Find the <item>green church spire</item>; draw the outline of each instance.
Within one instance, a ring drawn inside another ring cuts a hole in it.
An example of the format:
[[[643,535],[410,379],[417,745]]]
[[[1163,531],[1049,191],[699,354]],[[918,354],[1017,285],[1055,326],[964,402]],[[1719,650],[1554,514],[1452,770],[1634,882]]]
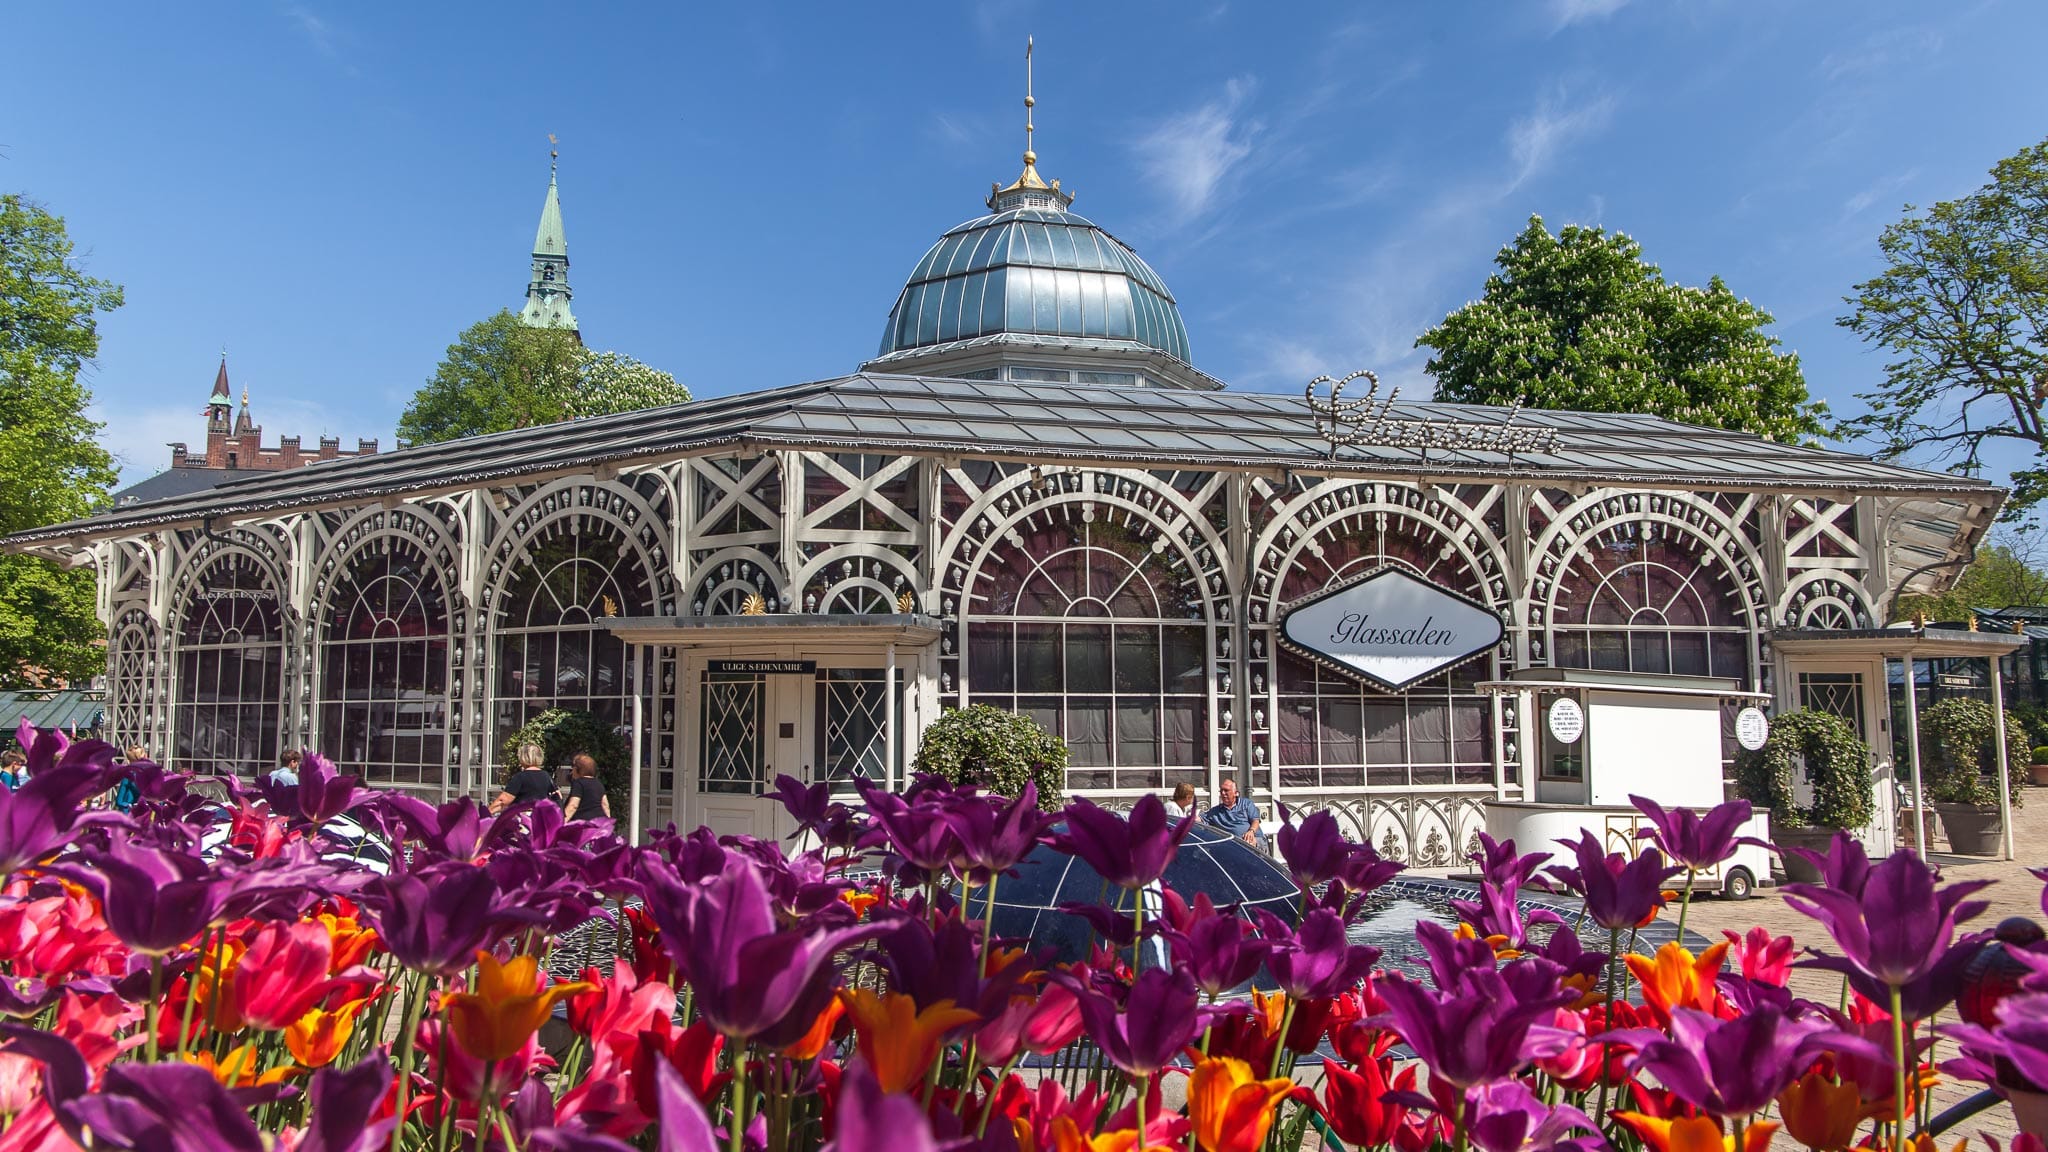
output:
[[[579,327],[570,307],[572,293],[568,277],[569,265],[563,228],[556,171],[559,153],[551,147],[550,181],[544,201],[532,253],[531,275],[525,304],[520,315],[521,322],[531,327],[565,329],[580,336]]]

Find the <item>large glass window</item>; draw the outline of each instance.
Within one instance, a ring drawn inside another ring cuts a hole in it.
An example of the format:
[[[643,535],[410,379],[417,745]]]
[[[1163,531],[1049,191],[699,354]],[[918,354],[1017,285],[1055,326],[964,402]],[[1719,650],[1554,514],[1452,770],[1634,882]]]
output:
[[[1749,682],[1749,641],[1740,592],[1719,554],[1689,534],[1663,531],[1660,524],[1656,533],[1612,532],[1577,549],[1558,580],[1552,620],[1553,663],[1558,666],[1627,672],[1726,677]]]
[[[394,540],[358,555],[344,570],[331,597],[324,641],[320,698],[320,738],[323,748],[372,783],[441,788],[447,780],[448,739],[446,709],[449,645],[449,617],[444,586],[417,549],[405,540]]]
[[[214,562],[198,580],[185,605],[176,652],[177,693],[174,705],[174,763],[192,771],[251,775],[275,765],[279,751],[283,644],[280,606],[276,588],[257,563],[245,556],[231,553]]]
[[[1155,790],[1184,782],[1200,785],[1205,780],[1208,719],[1206,626],[1187,612],[1188,591],[1160,553],[1121,527],[1096,522],[1055,520],[996,547],[975,586],[969,625],[966,673],[972,700],[1029,716],[1066,740],[1070,752],[1069,789]]]
[[[607,520],[582,521],[579,531],[562,531],[532,543],[501,598],[497,629],[497,740],[499,744],[539,712],[552,708],[589,712],[614,725],[624,724],[631,698],[624,642],[607,631],[604,621],[622,615],[653,615],[653,592],[649,576],[630,547]]]

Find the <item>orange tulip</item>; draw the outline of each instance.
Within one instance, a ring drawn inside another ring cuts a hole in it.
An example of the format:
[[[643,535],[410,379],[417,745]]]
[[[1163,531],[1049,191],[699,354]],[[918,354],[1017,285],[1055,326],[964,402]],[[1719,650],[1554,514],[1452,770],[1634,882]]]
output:
[[[314,919],[328,930],[332,945],[331,973],[339,973],[362,963],[377,943],[377,933],[372,929],[362,927],[355,916],[339,916],[329,913],[321,913]]]
[[[1716,982],[1730,945],[1725,941],[1709,946],[1696,959],[1691,952],[1675,941],[1663,945],[1650,960],[1637,955],[1626,956],[1625,962],[1641,984],[1644,997],[1654,1008],[1660,1020],[1669,1021],[1671,1010],[1681,1006],[1713,1014],[1721,1001]]]
[[[1932,1136],[1922,1131],[1914,1137],[1912,1144],[1913,1152],[1938,1152],[1938,1148]],[[1948,1152],[1964,1152],[1968,1142],[1967,1137],[1958,1140]],[[2017,1147],[2018,1142],[2016,1139],[2013,1147]]]
[[[1139,1133],[1133,1128],[1091,1136],[1083,1134],[1070,1117],[1060,1116],[1053,1119],[1052,1130],[1054,1141],[1052,1152],[1134,1152],[1139,1142]]]
[[[870,907],[881,901],[881,897],[877,892],[857,890],[847,890],[840,893],[838,898],[852,909],[857,917],[864,916]]]
[[[218,949],[218,958],[214,947],[206,949],[193,975],[190,986],[194,1000],[194,1031],[210,1026],[225,1034],[241,1031],[246,1025],[238,1010],[239,997],[234,994],[233,984],[242,956],[247,952],[247,942],[229,937]]]
[[[211,1052],[201,1051],[188,1054],[187,1062],[206,1069],[225,1088],[268,1086],[280,1082],[293,1073],[291,1065],[283,1065],[261,1072],[257,1071],[257,1055],[255,1043],[249,1042],[231,1049],[219,1061],[215,1060]]]
[[[1744,1129],[1742,1149],[1737,1149],[1733,1135],[1724,1135],[1717,1120],[1707,1117],[1684,1118],[1662,1118],[1634,1112],[1618,1111],[1611,1114],[1638,1135],[1656,1152],[1765,1152],[1779,1127],[1777,1122],[1762,1121],[1750,1124]]]
[[[372,998],[364,997],[346,1002],[332,1011],[315,1007],[285,1029],[284,1040],[287,1048],[300,1065],[307,1068],[323,1067],[333,1062],[351,1038],[357,1017]]]
[[[796,1060],[805,1061],[816,1058],[830,1039],[834,1029],[844,1013],[845,1007],[842,1001],[835,996],[818,1015],[803,1037],[782,1049],[784,1055]]]
[[[857,1046],[885,1094],[900,1093],[922,1080],[938,1055],[943,1034],[979,1018],[976,1013],[955,1006],[952,1000],[942,1000],[918,1012],[913,997],[902,993],[879,994],[867,989],[855,989],[839,993],[857,1024]]]
[[[440,1001],[451,1032],[464,1052],[477,1059],[487,1061],[505,1060],[519,1053],[549,1016],[556,1001],[597,988],[584,982],[558,984],[542,989],[536,958],[522,955],[502,965],[488,952],[479,952],[475,991],[445,994]]]
[[[1188,1107],[1196,1139],[1204,1152],[1253,1152],[1263,1145],[1273,1119],[1276,1104],[1294,1088],[1291,1078],[1258,1080],[1247,1062],[1227,1057],[1202,1059],[1191,1074],[1188,1090]]]
[[[1793,1139],[1817,1152],[1836,1152],[1849,1148],[1855,1140],[1859,1124],[1871,1114],[1854,1083],[1834,1083],[1816,1072],[1810,1072],[1781,1092],[1777,1102],[1786,1131]]]

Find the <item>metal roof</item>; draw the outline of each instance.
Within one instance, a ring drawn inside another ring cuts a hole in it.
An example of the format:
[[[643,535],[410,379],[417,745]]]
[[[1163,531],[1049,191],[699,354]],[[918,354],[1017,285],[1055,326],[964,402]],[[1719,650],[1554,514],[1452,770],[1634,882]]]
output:
[[[1650,416],[1524,410],[1521,421],[1560,429],[1557,453],[1531,456],[1370,447],[1329,452],[1298,395],[1026,383],[860,374],[836,379],[316,463],[300,469],[256,475],[192,496],[156,501],[7,537],[0,544],[11,548],[122,535],[150,528],[458,489],[526,477],[631,465],[731,449],[781,448],[1028,459],[1054,463],[1176,468],[1248,468],[1460,482],[1788,491],[1838,495],[1884,492],[1927,498],[1928,514],[1915,520],[1929,550],[1958,549],[1957,525],[1986,520],[2004,494],[1986,481],[1921,471],[1836,451],[1775,443],[1747,434],[1683,425]],[[1418,402],[1394,404],[1393,418],[1499,422],[1501,408]]]
[[[0,729],[10,741],[18,723],[25,718],[42,730],[60,729],[67,732],[93,730],[105,709],[104,693],[96,690],[80,689],[0,691]]]

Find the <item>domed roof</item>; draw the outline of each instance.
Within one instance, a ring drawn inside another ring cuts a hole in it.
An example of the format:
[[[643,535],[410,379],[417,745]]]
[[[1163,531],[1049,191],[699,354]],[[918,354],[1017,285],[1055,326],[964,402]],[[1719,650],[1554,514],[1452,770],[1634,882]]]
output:
[[[997,211],[958,225],[945,233],[917,264],[890,315],[878,356],[998,335],[1021,335],[1158,350],[1184,363],[1191,362],[1187,336],[1175,300],[1159,276],[1135,252],[1089,220],[1066,210],[1057,186],[1038,185],[1047,191],[1034,195],[1011,195],[1017,185],[992,198]]]

